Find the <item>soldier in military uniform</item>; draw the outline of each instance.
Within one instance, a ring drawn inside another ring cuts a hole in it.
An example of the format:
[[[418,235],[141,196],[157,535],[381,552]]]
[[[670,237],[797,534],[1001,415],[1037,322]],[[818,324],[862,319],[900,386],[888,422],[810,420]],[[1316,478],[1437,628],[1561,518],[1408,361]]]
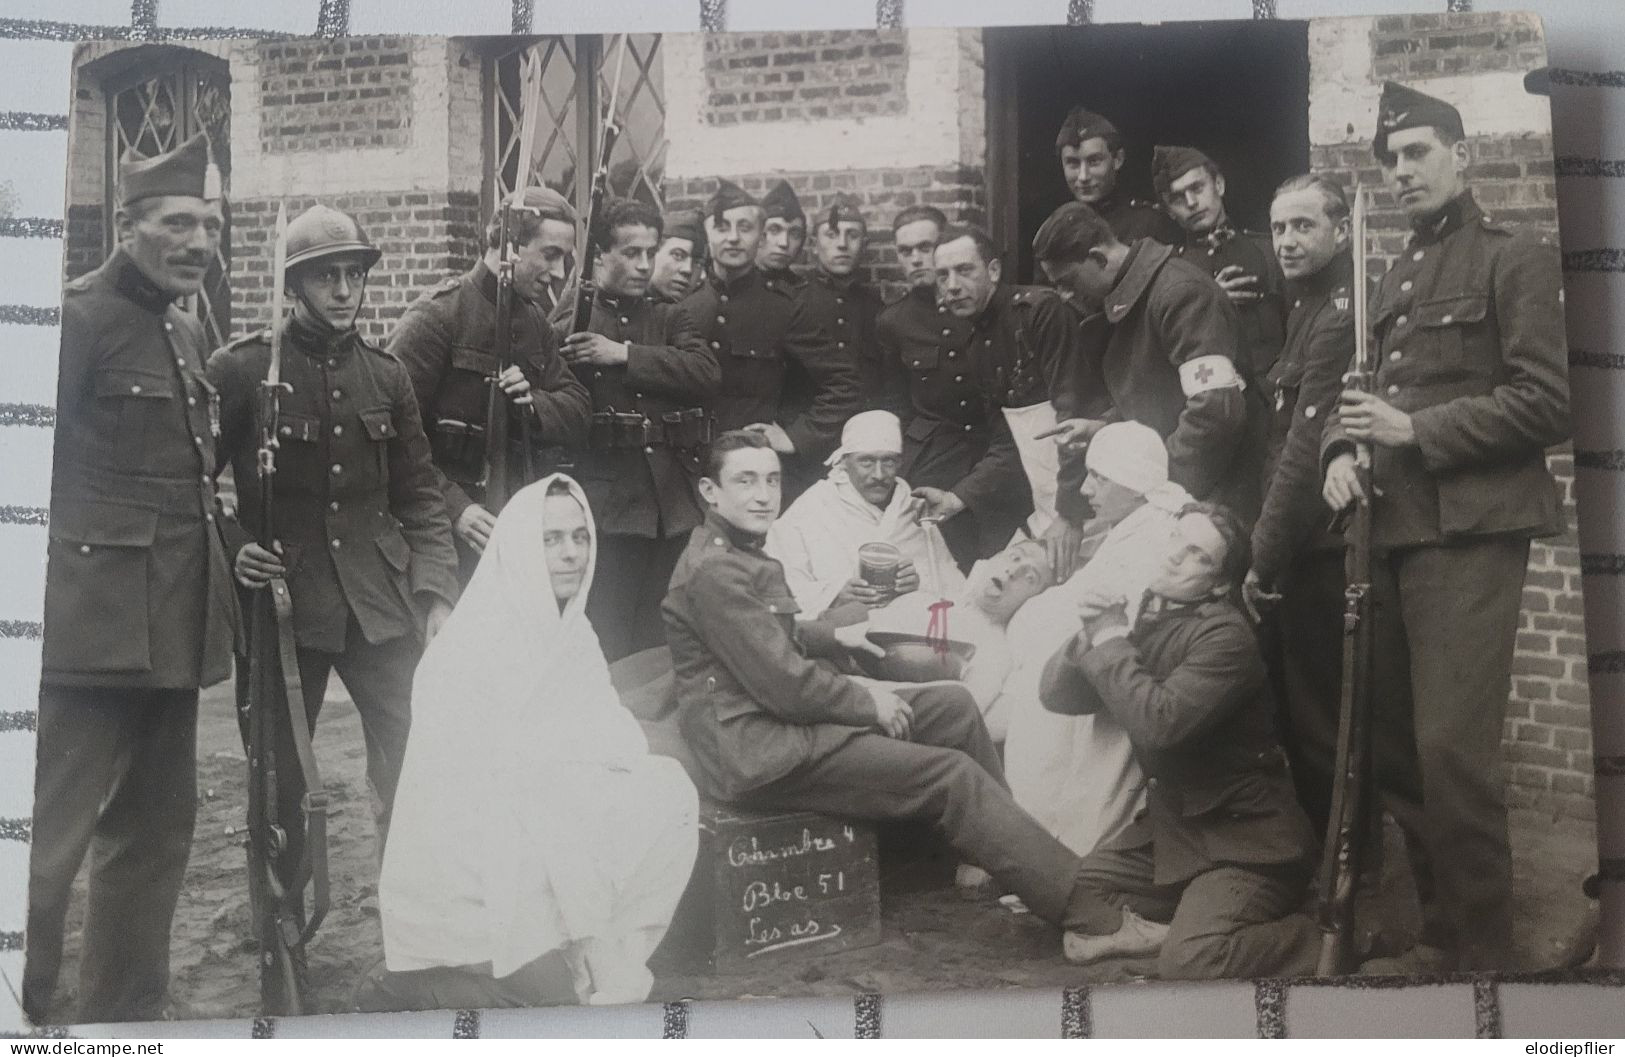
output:
[[[306,714],[314,730],[331,672],[336,670],[360,713],[367,750],[367,773],[380,802],[376,819],[381,849],[408,736],[412,676],[423,646],[449,614],[459,592],[451,529],[408,373],[396,359],[364,340],[356,328],[369,270],[380,256],[351,216],[322,204],[302,212],[287,228],[286,287],[294,305],[289,319],[272,321],[281,331],[281,379],[291,388],[281,397],[275,494],[274,550],[263,549],[246,530],[260,519],[258,491],[242,490],[240,524],[233,529],[236,576],[244,588],[260,589],[274,577],[286,578],[293,608],[293,627]],[[256,479],[257,393],[271,363],[269,330],[234,341],[209,358],[208,377],[220,392],[222,415],[218,459],[241,483]],[[297,797],[279,807],[290,818],[298,812]]]
[[[429,435],[446,507],[454,527],[463,582],[468,580],[490,534],[496,513],[486,507],[481,481],[485,472],[485,434],[488,409],[488,378],[498,374],[495,350],[497,275],[502,259],[499,215],[493,215],[487,229],[485,255],[466,274],[448,279],[409,306],[385,346],[407,369]],[[554,303],[550,283],[568,264],[575,247],[576,215],[562,196],[547,188],[531,188],[513,205],[510,236],[513,244],[512,362],[498,378],[510,400],[510,475],[523,465],[517,418],[531,415],[532,458],[544,463],[585,440],[589,399],[585,389],[559,357],[557,338],[546,315]],[[510,491],[528,482],[510,480]]]
[[[645,298],[662,234],[660,213],[641,202],[619,200],[603,211],[603,234],[592,243],[603,247],[594,272],[597,289],[588,328],[563,338],[562,355],[591,394],[592,410],[587,444],[575,471],[588,497],[597,524],[600,559],[586,608],[609,661],[665,642],[660,607],[676,561],[701,516],[695,491],[703,446],[709,439],[710,413],[707,407],[721,382],[717,360],[685,308]]]
[[[891,411],[906,420],[910,404],[906,376],[901,368],[907,355],[930,348],[941,351],[944,345],[962,346],[969,329],[969,322],[949,312],[940,300],[933,260],[936,246],[949,226],[946,216],[934,206],[918,205],[902,208],[893,219],[894,244],[907,285],[902,294],[889,300],[877,317],[875,332],[877,369],[891,376],[876,393],[870,393],[871,407]]]
[[[217,170],[208,180],[207,142],[200,134],[170,153],[144,160],[127,154],[119,168],[118,247],[102,266],[65,287],[52,484],[23,1006],[36,1024],[47,1019],[57,978],[72,884],[88,850],[94,847],[81,953],[77,1022],[152,1019],[165,1015],[168,998],[170,928],[190,849],[195,815],[195,740],[199,689],[228,677],[238,614],[219,530],[213,481],[218,405],[203,372],[207,348],[200,323],[174,303],[199,291],[218,250],[222,221]]]
[[[1003,283],[1001,262],[991,239],[978,228],[960,227],[945,230],[933,254],[939,295],[948,312],[970,324],[962,339],[949,345],[953,328],[942,327],[942,343],[901,349],[910,406],[906,413],[902,476],[915,485],[914,494],[925,501],[927,515],[943,517],[944,536],[963,566],[1002,550],[1032,509],[1032,495],[1003,408],[1027,406],[1045,400],[1053,365],[1075,355],[1076,319],[1053,289]]]
[[[1237,313],[1241,341],[1237,362],[1245,378],[1255,381],[1265,378],[1282,349],[1286,314],[1285,281],[1274,254],[1270,235],[1235,228],[1224,206],[1225,179],[1214,162],[1195,148],[1157,146],[1153,153],[1152,183],[1167,213],[1184,229],[1185,238],[1175,246],[1175,253],[1208,270],[1228,295]]]
[[[761,241],[756,258],[757,265],[770,288],[782,285],[798,291],[807,281],[791,268],[800,261],[808,233],[807,219],[799,199],[791,185],[786,180],[779,180],[762,198],[761,205],[763,216]]]
[[[897,372],[881,362],[875,336],[876,321],[883,306],[879,290],[856,276],[867,242],[867,223],[858,198],[844,193],[837,195],[828,212],[820,215],[813,234],[814,265],[800,296],[822,328],[834,336],[837,351],[849,359],[858,371],[862,388],[862,409],[882,408],[896,399]]]
[[[859,380],[854,364],[837,350],[835,337],[823,330],[795,291],[767,279],[755,264],[762,231],[762,205],[737,186],[724,179],[706,206],[706,222],[712,268],[705,281],[682,304],[703,329],[708,344],[720,363],[722,383],[714,406],[718,431],[745,428],[764,433],[803,486],[821,477],[822,461],[837,444],[842,425],[860,406]],[[793,404],[789,380],[792,364],[800,370],[811,393]]]
[[[1499,752],[1530,539],[1558,533],[1562,526],[1559,492],[1546,464],[1545,449],[1568,439],[1570,426],[1559,251],[1552,236],[1499,224],[1478,207],[1465,175],[1471,156],[1458,109],[1446,102],[1391,82],[1384,84],[1373,147],[1384,179],[1413,228],[1407,246],[1381,281],[1370,307],[1378,364],[1372,393],[1346,389],[1322,439],[1323,497],[1335,511],[1357,500],[1371,502],[1378,555],[1372,579],[1398,599],[1396,616],[1407,644],[1412,713],[1396,714],[1379,698],[1372,756],[1387,807],[1431,861],[1433,891],[1423,891],[1424,925],[1421,944],[1399,964],[1405,968],[1474,970],[1506,967],[1512,952],[1512,867]],[[1355,469],[1354,442],[1371,443],[1374,496],[1363,496]],[[1388,654],[1378,664],[1405,664],[1405,657]]]
[[[1102,418],[1069,418],[1056,430],[1063,449],[1077,448],[1108,419],[1134,420],[1150,426],[1165,438],[1169,456],[1169,478],[1197,498],[1221,503],[1248,520],[1257,516],[1265,423],[1262,401],[1250,394],[1234,362],[1238,343],[1234,310],[1225,294],[1206,271],[1175,255],[1173,248],[1147,238],[1125,246],[1103,219],[1084,203],[1065,204],[1047,219],[1034,239],[1034,255],[1047,277],[1079,303],[1103,309],[1105,330],[1099,365],[1112,409]]]
[[[699,210],[679,210],[666,213],[663,219],[662,238],[655,255],[648,297],[666,304],[678,304],[693,290],[705,268],[707,248],[703,218]]]
[[[1076,200],[1092,207],[1109,224],[1119,240],[1128,245],[1141,238],[1151,238],[1169,245],[1177,245],[1185,241],[1181,227],[1151,202],[1131,197],[1119,185],[1120,171],[1125,161],[1125,153],[1120,134],[1114,124],[1105,117],[1079,106],[1069,111],[1057,136],[1056,147],[1062,166],[1063,179]]]

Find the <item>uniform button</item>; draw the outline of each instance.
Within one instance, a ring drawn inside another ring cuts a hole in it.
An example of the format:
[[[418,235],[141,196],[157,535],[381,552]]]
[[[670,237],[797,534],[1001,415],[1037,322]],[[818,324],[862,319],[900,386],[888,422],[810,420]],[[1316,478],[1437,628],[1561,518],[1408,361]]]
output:
[[[213,523],[215,519],[215,515],[211,512],[205,514],[205,520],[209,523]]]
[[[335,538],[331,541],[331,545],[332,549],[336,550],[340,549],[341,545],[341,540]]]
[[[720,323],[725,324],[727,320],[725,315],[719,314],[717,317],[717,322]]]
[[[1294,308],[1299,308],[1302,304],[1302,299],[1298,299],[1294,301]]]
[[[951,328],[944,328],[941,333],[945,336],[951,335]]]
[[[338,400],[342,398],[342,389],[335,388],[332,392],[332,397],[334,400]]]
[[[973,427],[971,424],[965,424],[962,429],[967,432],[972,431]]]
[[[206,484],[212,484],[212,476],[206,473],[201,475],[201,480]]]
[[[332,465],[330,472],[335,475],[342,473],[342,465],[336,463]]]
[[[911,362],[914,367],[920,367],[920,361],[916,359]]]
[[[187,361],[182,357],[177,357],[177,366],[183,368],[187,366]]]
[[[1158,780],[1154,777],[1148,779],[1147,785],[1149,789],[1155,789],[1158,784]]]
[[[949,351],[946,356],[950,359],[956,359],[957,353],[953,351]]]
[[[1446,325],[1453,323],[1453,315],[1447,313],[1441,317],[1441,323]]]
[[[638,392],[634,394],[634,398],[640,400],[644,398],[644,394]]]
[[[336,368],[337,364],[337,360],[331,358],[327,361],[327,365],[331,368]]]
[[[336,501],[334,501],[329,504],[330,511],[334,512],[338,512],[340,508],[340,504]]]
[[[1421,250],[1417,250],[1412,257],[1413,261],[1421,261],[1425,255],[1425,251]]]
[[[1306,408],[1303,415],[1308,419],[1312,419],[1316,417],[1318,410],[1316,407],[1311,405]]]
[[[81,554],[85,554],[88,555],[91,551],[91,547],[87,544],[85,544],[80,546],[79,550]]]
[[[1401,360],[1403,356],[1402,350],[1395,349],[1389,355],[1390,361],[1397,362]]]
[[[624,325],[630,322],[627,316],[620,317],[620,322]]]
[[[959,406],[964,407],[968,407],[968,401],[964,400],[959,401]]]
[[[837,299],[837,305],[844,305],[844,297],[838,296]]]
[[[836,321],[838,325],[844,325],[847,321],[842,317],[838,317]]]
[[[138,384],[130,386],[130,392],[134,395],[139,395],[142,391],[142,387]]]
[[[603,372],[600,370],[594,370],[594,378],[601,378]]]
[[[653,454],[655,449],[651,446],[645,446],[644,450],[646,454]]]
[[[1397,385],[1390,385],[1387,391],[1389,395],[1397,395],[1401,388]]]
[[[1396,325],[1401,327],[1408,324],[1408,315],[1401,315],[1396,318]]]
[[[1403,291],[1410,291],[1413,287],[1413,282],[1409,280],[1405,280],[1400,285],[1400,289]]]
[[[1215,251],[1212,247],[1207,250],[1207,255],[1211,257],[1215,255]]]
[[[166,320],[163,325],[166,331],[172,331],[174,328],[172,323]]]
[[[195,407],[197,402],[196,398],[189,396],[187,399],[188,407]]]
[[[195,436],[194,441],[195,445],[201,448],[204,444],[203,438],[200,436]]]
[[[961,383],[965,380],[963,375],[955,375],[953,380],[957,383]]]
[[[729,299],[729,296],[725,294],[718,295],[720,303],[728,303]]]
[[[720,350],[720,341],[712,341],[709,346],[714,350]]]
[[[843,341],[837,341],[837,349],[843,349],[846,347],[846,343]]]
[[[280,429],[279,431],[282,436],[292,436],[292,427],[284,425]]]
[[[993,344],[990,337],[985,339],[984,340],[984,345],[989,347]]]
[[[343,427],[340,423],[333,426],[332,432],[335,437],[339,437],[343,435]]]

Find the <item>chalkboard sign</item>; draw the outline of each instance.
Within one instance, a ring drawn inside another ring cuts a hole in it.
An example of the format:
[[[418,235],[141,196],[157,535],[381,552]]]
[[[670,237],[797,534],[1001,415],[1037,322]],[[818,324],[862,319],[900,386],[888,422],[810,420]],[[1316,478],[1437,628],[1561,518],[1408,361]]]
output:
[[[862,823],[805,812],[757,813],[706,803],[701,808],[702,841],[697,872],[709,875],[709,906],[712,965],[718,973],[746,973],[755,968],[878,943],[881,937],[877,840],[874,829]]]

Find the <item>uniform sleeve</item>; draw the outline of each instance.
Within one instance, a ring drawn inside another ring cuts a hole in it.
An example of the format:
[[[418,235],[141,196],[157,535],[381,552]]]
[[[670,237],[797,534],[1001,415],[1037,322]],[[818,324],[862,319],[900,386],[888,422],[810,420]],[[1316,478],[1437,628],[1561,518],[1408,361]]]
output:
[[[220,435],[216,442],[216,477],[228,465],[233,466],[238,499],[236,515],[221,521],[221,534],[229,559],[233,559],[240,549],[255,538],[253,533],[241,522],[244,490],[258,487],[257,479],[248,472],[256,463],[248,455],[257,449],[257,407],[258,379],[246,368],[244,357],[227,347],[210,354],[204,374],[218,394],[220,402]]]
[[[1429,471],[1442,473],[1491,464],[1536,452],[1567,439],[1570,429],[1568,380],[1559,251],[1549,236],[1520,232],[1498,258],[1491,279],[1491,310],[1499,330],[1504,376],[1488,395],[1465,396],[1411,413],[1416,440]]]
[[[405,367],[419,414],[420,425],[426,421],[434,405],[435,395],[444,381],[451,362],[451,333],[423,301],[408,308],[394,329],[385,346],[387,352]],[[462,487],[445,476],[437,465],[432,468],[449,518],[454,524],[473,501]]]
[[[1225,476],[1241,448],[1246,426],[1246,398],[1243,389],[1232,387],[1205,390],[1187,397],[1175,429],[1166,442],[1169,458],[1169,478],[1199,499],[1208,496]],[[1215,282],[1180,281],[1152,304],[1157,332],[1175,367],[1200,357],[1218,356],[1235,363],[1238,338],[1235,318],[1222,289]]]
[[[1253,532],[1253,566],[1265,584],[1273,583],[1306,539],[1312,535],[1316,520],[1330,517],[1321,496],[1320,453],[1323,433],[1337,406],[1344,373],[1348,370],[1354,353],[1355,333],[1353,317],[1338,311],[1320,322],[1304,348],[1304,365],[1296,406],[1274,475],[1268,483],[1262,512]]]
[[[720,388],[721,380],[720,366],[690,313],[678,304],[648,309],[661,312],[664,345],[629,343],[626,380],[634,388],[656,392],[668,397],[698,405],[710,402]]]
[[[453,542],[452,529],[442,492],[441,479],[432,462],[428,440],[423,428],[419,408],[408,379],[401,373],[394,398],[395,434],[387,443],[389,493],[391,511],[401,524],[412,553],[408,577],[414,596],[432,594],[453,605],[458,598],[457,557]]]
[[[725,555],[707,562],[687,583],[694,619],[694,628],[712,654],[760,707],[784,721],[798,725],[822,723],[868,726],[876,719],[872,699],[858,683],[804,656],[755,587],[749,568]]]
[[[1077,637],[1073,635],[1047,662],[1041,677],[1039,698],[1046,710],[1058,714],[1071,716],[1094,715],[1103,709],[1099,694],[1087,677],[1081,665],[1081,659],[1087,651],[1081,647]]]
[[[564,362],[559,353],[559,340],[555,331],[538,310],[535,329],[540,338],[527,363],[526,375],[532,386],[533,409],[540,426],[540,440],[544,445],[570,448],[584,446],[587,440],[589,420],[592,411],[590,393]]]
[[[101,344],[96,340],[97,328],[93,326],[82,296],[64,297],[61,315],[58,378],[56,406],[59,417],[70,420],[79,413],[88,396],[90,382],[102,355]]]
[[[1265,684],[1263,664],[1254,636],[1237,622],[1225,621],[1197,631],[1179,665],[1161,679],[1145,667],[1135,646],[1126,638],[1116,638],[1093,647],[1077,659],[1077,664],[1111,715],[1121,724],[1138,749],[1169,749],[1203,733],[1244,703]]]
[[[811,405],[803,412],[780,424],[802,458],[819,459],[832,450],[846,421],[858,410],[861,397],[858,370],[851,358],[838,353],[834,339],[817,324],[799,297],[795,302],[790,323],[783,340],[785,354],[799,364],[811,380],[814,390]]]
[[[874,409],[887,410],[897,415],[905,432],[913,415],[913,406],[908,394],[907,377],[903,369],[900,341],[895,323],[887,317],[887,309],[883,307],[875,327],[875,343],[872,351],[873,369],[878,380],[878,388],[868,395]]]

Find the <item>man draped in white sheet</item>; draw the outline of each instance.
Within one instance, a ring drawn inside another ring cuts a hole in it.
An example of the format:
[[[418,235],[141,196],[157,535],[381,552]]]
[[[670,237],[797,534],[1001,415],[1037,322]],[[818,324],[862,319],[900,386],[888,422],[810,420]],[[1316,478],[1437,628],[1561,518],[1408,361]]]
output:
[[[1073,851],[1084,855],[1130,822],[1142,799],[1144,781],[1125,732],[1106,714],[1072,717],[1046,711],[1039,700],[1039,685],[1046,662],[1079,629],[1078,600],[1089,591],[1105,591],[1128,599],[1128,619],[1132,624],[1180,509],[1192,499],[1182,488],[1168,481],[1168,454],[1157,432],[1135,421],[1107,425],[1090,442],[1086,455],[1087,475],[1082,489],[1095,513],[1085,529],[1079,570],[1068,579],[1031,600],[1016,613],[1007,631],[1014,664],[994,709],[1010,717],[1005,747],[1006,772],[1017,802]]]
[[[965,581],[939,537],[933,555],[926,529],[919,523],[920,502],[912,498],[909,485],[898,477],[903,440],[898,417],[890,412],[877,410],[856,414],[844,425],[840,447],[826,460],[830,472],[806,491],[774,522],[763,549],[783,565],[786,579],[804,618],[814,618],[833,607],[856,602],[874,608],[923,586],[953,598]],[[871,542],[889,543],[901,553],[894,589],[868,583],[860,576],[859,548]]]

